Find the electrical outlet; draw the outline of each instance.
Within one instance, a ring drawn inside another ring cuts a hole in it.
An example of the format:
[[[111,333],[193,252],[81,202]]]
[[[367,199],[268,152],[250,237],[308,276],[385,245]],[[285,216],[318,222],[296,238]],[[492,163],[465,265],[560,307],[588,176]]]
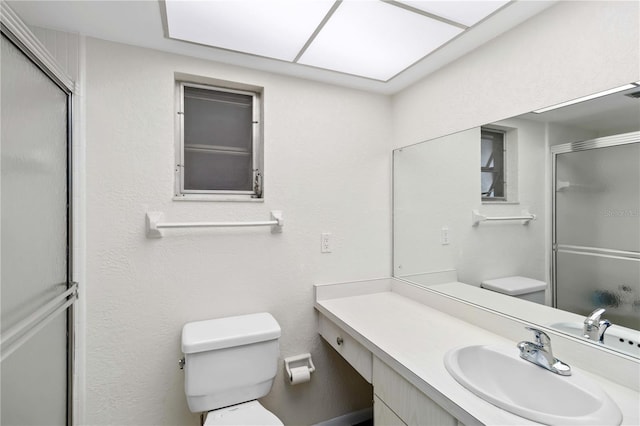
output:
[[[332,244],[331,243],[331,239],[332,234],[330,233],[326,233],[326,232],[321,234],[321,253],[330,253]]]
[[[449,229],[447,226],[443,226],[441,229],[441,233],[440,238],[441,245],[448,245],[449,243]]]

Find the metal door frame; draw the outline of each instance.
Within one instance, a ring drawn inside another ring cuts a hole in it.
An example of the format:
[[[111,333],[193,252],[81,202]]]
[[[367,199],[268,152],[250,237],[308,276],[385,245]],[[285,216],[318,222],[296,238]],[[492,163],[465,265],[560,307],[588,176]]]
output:
[[[74,423],[74,401],[75,351],[75,326],[74,303],[77,298],[77,283],[73,282],[73,180],[72,169],[73,103],[76,87],[74,81],[63,71],[54,58],[20,18],[5,2],[0,2],[0,32],[22,52],[36,66],[55,84],[66,94],[67,112],[67,162],[66,166],[67,174],[67,198],[66,203],[67,225],[67,241],[66,245],[67,269],[67,289],[76,288],[69,297],[70,305],[66,310],[67,332],[67,375],[66,424],[70,426]]]

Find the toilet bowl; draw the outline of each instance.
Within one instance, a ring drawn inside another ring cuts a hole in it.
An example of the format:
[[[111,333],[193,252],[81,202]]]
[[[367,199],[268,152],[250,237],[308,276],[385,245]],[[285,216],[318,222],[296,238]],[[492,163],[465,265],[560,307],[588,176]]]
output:
[[[185,392],[189,409],[193,412],[206,413],[205,425],[284,425],[278,418],[259,403],[257,399],[267,395],[270,390],[277,372],[277,362],[279,354],[278,340],[282,331],[276,320],[268,313],[253,314],[186,323],[182,331],[182,350],[184,354]]]
[[[486,289],[521,299],[530,301],[541,304],[545,304],[545,291],[547,286],[545,282],[521,276],[508,276],[508,277],[486,280],[481,283],[481,287]]]
[[[269,426],[283,426],[283,423],[272,413],[266,409],[257,401],[253,400],[248,402],[208,412],[203,426],[248,426],[252,425]]]

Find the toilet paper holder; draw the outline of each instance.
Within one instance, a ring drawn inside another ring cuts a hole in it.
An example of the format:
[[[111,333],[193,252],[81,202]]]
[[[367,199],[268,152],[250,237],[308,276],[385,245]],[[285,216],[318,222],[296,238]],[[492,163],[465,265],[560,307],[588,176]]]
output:
[[[304,366],[308,368],[309,373],[313,373],[315,371],[315,367],[312,361],[310,353],[306,353],[298,355],[289,357],[284,359],[285,369],[290,380],[292,376],[291,368],[298,368]]]

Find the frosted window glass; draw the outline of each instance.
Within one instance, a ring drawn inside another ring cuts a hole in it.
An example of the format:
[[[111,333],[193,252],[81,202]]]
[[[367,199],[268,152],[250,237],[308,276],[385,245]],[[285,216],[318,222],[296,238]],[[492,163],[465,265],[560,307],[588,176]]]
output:
[[[185,191],[252,191],[253,179],[253,107],[253,96],[245,94],[184,86],[184,134],[183,147],[184,175],[183,182]]]
[[[3,332],[33,312],[56,294],[65,291],[67,279],[67,95],[8,40],[3,35],[1,49],[1,209],[1,320]],[[62,314],[2,363],[2,424],[53,425],[66,425],[66,316]]]
[[[185,87],[185,146],[195,145],[247,152],[251,152],[252,120],[252,97],[247,95],[228,93],[196,88]]]
[[[185,147],[185,188],[193,190],[241,190],[250,191],[252,183],[252,169],[251,156],[249,155],[193,150]]]

